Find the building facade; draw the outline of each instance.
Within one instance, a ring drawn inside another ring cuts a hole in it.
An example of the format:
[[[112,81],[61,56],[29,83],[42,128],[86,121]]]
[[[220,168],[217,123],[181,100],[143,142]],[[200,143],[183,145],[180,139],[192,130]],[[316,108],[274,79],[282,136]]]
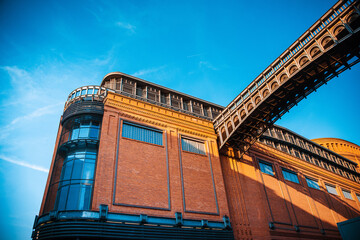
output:
[[[357,159],[352,159],[342,151],[337,151],[317,141],[313,142],[285,128],[274,126],[267,131],[245,155],[241,157],[235,146],[227,146],[219,151],[212,120],[222,111],[223,107],[116,71],[105,76],[100,86],[88,86],[79,88],[70,93],[61,118],[50,171],[39,215],[34,222],[33,239],[89,239],[245,239],[341,239],[336,223],[360,216],[360,177]],[[360,148],[352,143],[353,148]]]

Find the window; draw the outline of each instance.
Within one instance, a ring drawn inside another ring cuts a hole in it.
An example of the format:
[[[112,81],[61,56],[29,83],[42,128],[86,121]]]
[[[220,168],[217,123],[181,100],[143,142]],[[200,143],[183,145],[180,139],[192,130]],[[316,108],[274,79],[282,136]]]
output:
[[[60,211],[67,210],[86,210],[90,209],[91,195],[93,184],[97,151],[94,149],[78,149],[67,154],[64,160],[60,178],[58,191],[57,198],[56,209]]]
[[[272,165],[272,164],[262,161],[259,161],[259,164],[261,172],[268,174],[272,176],[274,176],[274,171]]]
[[[286,180],[300,184],[299,183],[299,182],[297,174],[291,171],[286,169],[282,169],[282,172],[285,180]]]
[[[327,191],[332,194],[337,195],[338,195],[337,190],[336,192],[336,187],[331,185],[325,184]]]
[[[312,188],[320,190],[320,188],[317,180],[311,179],[306,177],[306,181],[308,186]]]
[[[359,202],[360,202],[360,194],[356,194],[356,196]]]
[[[83,117],[74,118],[67,121],[64,125],[61,138],[61,143],[63,143],[71,140],[84,139],[92,139],[97,140],[99,139],[100,127],[100,119],[96,117],[92,116],[81,116]]]
[[[156,129],[136,124],[128,122],[123,122],[122,131],[122,137],[123,137],[140,141],[154,144],[163,146],[163,134],[161,130]]]
[[[205,146],[204,142],[199,141],[182,137],[181,140],[182,150],[185,151],[201,154],[205,155]]]
[[[343,194],[345,198],[353,200],[352,196],[350,191],[342,189]]]

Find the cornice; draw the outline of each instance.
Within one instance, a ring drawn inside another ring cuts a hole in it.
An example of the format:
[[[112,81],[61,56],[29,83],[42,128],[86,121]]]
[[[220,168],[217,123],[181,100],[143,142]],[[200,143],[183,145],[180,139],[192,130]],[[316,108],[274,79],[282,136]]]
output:
[[[133,119],[139,121],[146,122],[150,124],[160,126],[164,128],[173,127],[184,133],[190,134],[202,137],[209,138],[215,138],[216,140],[216,135],[212,123],[213,122],[198,118],[165,108],[135,99],[113,93],[109,93],[104,102],[104,105],[107,106],[122,110],[119,114],[125,117]]]

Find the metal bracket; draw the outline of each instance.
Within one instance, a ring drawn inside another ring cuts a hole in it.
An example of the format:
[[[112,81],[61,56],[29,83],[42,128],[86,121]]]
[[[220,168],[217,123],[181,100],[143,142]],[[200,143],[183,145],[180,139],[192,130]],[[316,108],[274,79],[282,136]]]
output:
[[[181,226],[183,225],[183,221],[182,214],[183,213],[177,212],[175,214],[175,222],[176,226]]]
[[[50,220],[56,220],[58,216],[58,211],[54,210],[55,211],[51,211],[50,210],[49,215]]]
[[[99,219],[105,221],[106,221],[108,213],[108,205],[104,204],[100,204],[99,209]]]
[[[224,215],[223,217],[224,225],[224,229],[231,229],[231,227],[230,220],[228,216]]]

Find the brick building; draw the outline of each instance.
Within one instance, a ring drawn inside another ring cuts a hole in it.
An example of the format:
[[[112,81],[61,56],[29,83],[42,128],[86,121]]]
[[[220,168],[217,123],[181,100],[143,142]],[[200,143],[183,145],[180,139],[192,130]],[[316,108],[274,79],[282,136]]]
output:
[[[358,146],[347,142],[351,148],[329,148],[322,142],[315,143],[287,129],[273,125],[242,158],[234,146],[227,146],[219,152],[216,135],[212,121],[224,107],[118,72],[106,74],[100,86],[88,86],[79,88],[70,93],[61,118],[51,166],[40,212],[34,223],[33,239],[67,238],[72,239],[104,238],[115,239],[297,239],[341,239],[336,223],[360,216],[360,178],[358,162]],[[349,160],[350,153],[356,158]]]

